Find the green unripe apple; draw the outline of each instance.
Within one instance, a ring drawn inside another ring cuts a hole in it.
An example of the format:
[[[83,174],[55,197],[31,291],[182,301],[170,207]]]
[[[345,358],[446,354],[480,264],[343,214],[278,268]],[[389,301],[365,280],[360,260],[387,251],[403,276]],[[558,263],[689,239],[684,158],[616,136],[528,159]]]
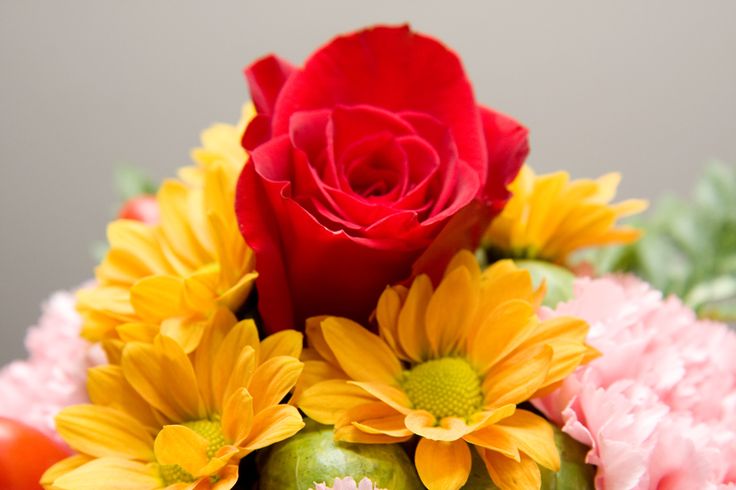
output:
[[[418,478],[413,464],[400,444],[352,444],[337,442],[333,440],[333,428],[307,420],[307,426],[293,437],[273,446],[260,454],[258,458],[260,490],[281,490],[285,489],[306,490],[318,483],[324,482],[330,487],[336,477],[351,477],[357,482],[366,477],[379,487],[394,490],[414,490],[423,488]]]

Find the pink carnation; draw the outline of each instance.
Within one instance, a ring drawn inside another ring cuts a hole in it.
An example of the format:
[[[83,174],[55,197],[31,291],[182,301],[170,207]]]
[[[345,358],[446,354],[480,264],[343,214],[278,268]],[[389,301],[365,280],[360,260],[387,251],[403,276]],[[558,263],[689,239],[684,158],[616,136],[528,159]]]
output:
[[[92,348],[91,344],[80,338],[81,319],[75,310],[75,296],[68,292],[57,292],[43,305],[43,313],[38,324],[28,330],[25,342],[29,354],[28,359],[14,361],[0,369],[0,416],[16,419],[57,438],[53,419],[60,409],[69,405],[88,402],[86,390],[86,374],[87,368],[100,363],[104,358],[100,352]]]
[[[551,395],[535,401],[535,405],[572,437],[592,447],[586,461],[597,466],[596,487],[609,490],[648,489],[662,488],[681,489],[736,488],[736,334],[723,324],[700,320],[676,298],[663,299],[661,294],[637,279],[626,276],[598,279],[577,279],[574,299],[553,310],[544,309],[542,317],[570,315],[581,317],[590,323],[589,343],[601,351],[603,356],[580,368]]]
[[[363,478],[358,484],[350,477],[343,478],[336,478],[333,483],[333,487],[329,487],[324,483],[316,484],[314,490],[381,490],[376,486],[367,478]]]

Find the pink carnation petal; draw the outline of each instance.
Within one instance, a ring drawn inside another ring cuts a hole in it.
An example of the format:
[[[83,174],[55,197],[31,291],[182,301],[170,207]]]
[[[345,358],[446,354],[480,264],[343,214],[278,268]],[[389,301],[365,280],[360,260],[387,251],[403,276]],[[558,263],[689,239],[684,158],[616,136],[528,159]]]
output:
[[[81,319],[75,309],[76,298],[72,292],[57,292],[43,305],[43,312],[37,326],[29,328],[26,338],[26,346],[29,354],[26,360],[14,361],[0,370],[0,415],[21,421],[59,439],[54,430],[54,416],[65,406],[87,402],[86,383],[86,373],[88,368],[104,361],[104,354],[80,337]]]

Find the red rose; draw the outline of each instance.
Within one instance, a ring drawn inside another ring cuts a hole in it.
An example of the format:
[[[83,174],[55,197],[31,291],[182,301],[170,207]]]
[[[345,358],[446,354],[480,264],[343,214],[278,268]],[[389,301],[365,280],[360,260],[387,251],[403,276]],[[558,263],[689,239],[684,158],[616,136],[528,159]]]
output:
[[[477,105],[458,56],[434,39],[412,32],[406,26],[373,28],[335,39],[312,55],[301,70],[271,55],[245,69],[257,115],[247,128],[242,142],[251,155],[238,183],[236,210],[244,238],[255,252],[258,271],[259,308],[268,331],[302,326],[305,317],[329,313],[365,321],[385,286],[409,278],[417,269],[441,268],[458,248],[475,246],[478,232],[509,198],[506,186],[515,176],[528,151],[527,130],[508,117]]]

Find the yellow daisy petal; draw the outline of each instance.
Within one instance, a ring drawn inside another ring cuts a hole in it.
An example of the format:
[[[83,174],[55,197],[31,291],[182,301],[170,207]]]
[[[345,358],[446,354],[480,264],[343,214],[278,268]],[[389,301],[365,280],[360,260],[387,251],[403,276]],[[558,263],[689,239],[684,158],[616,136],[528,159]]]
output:
[[[486,373],[495,364],[515,349],[534,332],[538,325],[534,310],[529,302],[518,300],[509,300],[493,310],[476,331],[469,348],[469,355],[479,372]]]
[[[172,340],[165,337],[158,337],[156,345],[136,343],[128,344],[124,350],[121,364],[124,375],[133,388],[151,405],[160,411],[171,420],[195,420],[203,417],[203,408],[200,404],[196,391],[191,390],[191,386],[196,386],[196,380],[192,367],[182,349]],[[172,384],[172,379],[177,381]]]
[[[238,480],[238,465],[228,465],[221,471],[218,474],[219,480],[212,486],[212,490],[230,490],[235,487]]]
[[[233,287],[224,290],[220,297],[218,302],[230,309],[232,311],[237,311],[240,306],[244,304],[252,289],[258,274],[257,272],[252,272],[244,275]],[[249,259],[248,263],[253,263],[255,262]],[[251,264],[249,268],[254,267]]]
[[[215,407],[221,408],[223,404],[233,390],[246,386],[256,366],[258,355],[256,350],[260,345],[256,326],[253,321],[247,320],[233,325],[235,318],[227,312],[223,312],[223,318],[214,328],[221,329],[231,327],[225,335],[214,333],[202,343],[202,349],[203,356],[196,358],[195,367],[199,370],[198,377],[206,385],[205,377],[209,377],[214,398]],[[216,362],[218,369],[212,368]]]
[[[254,416],[253,407],[253,398],[245,388],[241,388],[231,394],[224,407],[222,418],[223,433],[227,439],[239,445],[246,439],[252,429]]]
[[[348,443],[367,444],[394,444],[403,442],[408,440],[413,436],[397,437],[384,434],[371,434],[360,429],[354,425],[350,424],[335,429],[334,436],[335,440]]]
[[[166,180],[159,189],[159,200],[161,230],[176,257],[189,267],[194,268],[197,263],[207,262],[208,258],[206,250],[188,225],[188,205],[189,193],[187,187],[183,183],[172,180]]]
[[[104,339],[100,344],[105,354],[106,358],[109,363],[119,365],[122,361],[122,353],[125,343],[118,339]]]
[[[133,342],[142,342],[151,343],[160,330],[155,325],[137,322],[123,323],[114,329],[122,342],[124,343]]]
[[[581,343],[586,339],[589,329],[589,325],[584,320],[573,317],[556,317],[540,322],[536,331],[525,340],[524,345],[533,345],[539,343],[549,343],[552,345],[561,339],[566,342],[572,340]]]
[[[183,280],[183,294],[184,308],[190,311],[203,312],[211,311],[213,303],[217,300],[213,292],[217,287],[217,277],[219,273],[219,268],[211,265],[202,268]],[[204,317],[204,314],[192,316]]]
[[[360,430],[369,434],[382,434],[397,438],[401,438],[408,437],[412,435],[411,431],[404,426],[404,415],[394,410],[381,402],[371,402],[353,407],[342,414],[335,424],[336,431],[339,431],[341,427],[352,425]]]
[[[51,487],[54,481],[58,479],[65,474],[68,473],[93,459],[87,455],[77,454],[66,458],[56,463],[45,471],[40,480],[41,485],[45,488]]]
[[[390,406],[395,410],[404,414],[410,413],[412,403],[404,391],[392,386],[379,383],[360,382],[350,381],[349,383],[359,387],[366,392]]]
[[[446,417],[440,420],[438,425],[436,418],[429,412],[422,410],[415,410],[406,415],[405,420],[406,427],[414,433],[424,438],[439,441],[455,441],[470,433],[473,429],[467,425],[465,421],[458,417]]]
[[[344,380],[346,376],[341,369],[321,360],[309,360],[309,356],[316,353],[311,349],[306,349],[302,355],[302,360],[304,364],[304,368],[292,395],[291,402],[293,404],[299,405],[303,393],[307,389],[326,380]]]
[[[284,330],[268,336],[260,345],[259,354],[259,361],[262,363],[271,358],[278,356],[290,356],[298,359],[301,355],[303,344],[303,335],[299,332],[295,330]]]
[[[189,321],[179,318],[167,318],[160,323],[160,333],[165,336],[173,339],[181,346],[185,353],[191,353],[198,345],[202,337],[206,327],[205,322],[201,321]]]
[[[339,364],[330,347],[325,340],[321,323],[328,317],[324,316],[317,316],[306,319],[305,330],[308,340],[308,345],[310,349],[316,351],[321,358],[333,365],[339,367]]]
[[[299,408],[311,418],[322,424],[334,424],[343,412],[351,408],[368,402],[375,401],[375,398],[359,387],[351,384],[344,380],[330,380],[317,383],[305,390],[299,398],[298,403]]]
[[[378,323],[380,336],[384,339],[391,349],[397,353],[398,357],[407,361],[409,357],[398,343],[398,335],[399,315],[402,301],[398,287],[387,287],[380,297],[376,310],[376,318]]]
[[[510,261],[501,261],[494,264],[482,273],[481,298],[477,321],[484,321],[490,313],[504,303],[511,300],[521,300],[529,302],[535,306],[534,299],[536,295],[529,271],[519,269]]]
[[[466,336],[470,325],[470,321],[474,318],[479,298],[478,284],[473,282],[473,278],[467,268],[462,267],[454,269],[445,277],[427,305],[425,318],[427,335],[433,357],[451,356],[455,353]]]
[[[418,473],[425,486],[430,490],[456,490],[462,487],[468,479],[471,467],[471,455],[467,444],[461,440],[446,442],[433,441],[422,438],[416,448],[415,461]]]
[[[420,362],[428,357],[431,348],[427,335],[425,317],[428,305],[433,293],[433,289],[430,279],[425,275],[420,275],[413,282],[398,316],[398,338],[400,345],[411,361]]]
[[[224,389],[218,390],[222,397],[221,402],[216,403],[215,407],[223,407],[229,398],[235,393],[246,387],[251,379],[256,369],[256,354],[252,347],[246,346],[242,350],[240,355],[232,365],[230,365],[231,369],[225,378],[223,378],[226,382]],[[293,386],[293,382],[290,382],[289,387]],[[280,401],[275,399],[274,404]],[[277,378],[279,382],[284,382]],[[213,387],[218,387],[213,384]]]
[[[488,449],[501,454],[506,457],[519,462],[521,457],[515,439],[495,425],[490,425],[479,430],[467,435],[463,438],[466,442],[482,448]]]
[[[292,436],[302,429],[305,425],[300,414],[295,407],[288,405],[273,405],[259,412],[254,418],[252,431],[242,444],[245,450],[252,451],[265,447],[288,438]]]
[[[194,475],[195,478],[208,477],[211,479],[212,475],[219,473],[220,470],[225,467],[232,457],[236,456],[240,451],[237,447],[228,445],[220,448],[209,461],[205,466],[200,469],[198,473]]]
[[[544,384],[553,354],[552,348],[546,345],[541,345],[516,355],[493,367],[487,374],[483,383],[484,399],[484,406],[493,407],[510,403],[520,403],[526,400]]]
[[[639,199],[632,199],[624,201],[612,206],[612,208],[618,217],[623,217],[630,216],[635,214],[639,214],[647,209],[649,205],[648,201]]]
[[[528,212],[528,219],[524,236],[520,233],[512,239],[512,248],[521,248],[525,245],[524,238],[528,237],[535,241],[532,243],[545,244],[546,238],[550,235],[549,228],[550,220],[560,220],[559,214],[556,214],[557,209],[546,204],[556,201],[568,180],[568,175],[563,172],[558,172],[553,174],[538,176],[536,186],[533,193],[529,195]]]
[[[153,454],[151,450],[153,439],[150,433],[133,418],[125,413],[113,408],[91,405],[78,405],[65,408],[55,418],[58,433],[69,445],[78,451],[95,457],[106,457],[110,456],[125,457],[146,461],[153,461]]]
[[[156,322],[164,319],[178,316],[183,309],[184,287],[184,280],[171,276],[152,276],[138,282],[131,289],[131,302],[136,311],[145,321]]]
[[[347,319],[331,317],[323,320],[321,324],[322,332],[327,343],[342,369],[354,379],[361,381],[377,381],[387,384],[395,384],[397,378],[401,372],[400,362],[387,345],[377,336],[369,332],[361,326]]]
[[[476,256],[470,250],[459,250],[452,258],[447,267],[444,275],[446,276],[454,270],[458,268],[465,268],[471,275],[471,282],[477,285],[481,278],[481,273]]]
[[[103,365],[88,370],[87,388],[90,400],[93,404],[111,407],[132,415],[146,427],[152,430],[161,422],[148,404],[126,381],[120,366],[114,365]]]
[[[540,323],[535,332],[531,335],[518,347],[518,352],[545,343],[553,349],[553,356],[547,376],[540,389],[544,388],[558,382],[574,371],[583,360],[589,360],[595,357],[595,350],[584,344],[589,328],[588,324],[580,319],[569,317],[558,317]]]
[[[189,428],[181,425],[167,425],[159,432],[154,443],[154,448],[156,459],[160,464],[169,465],[178,465],[192,475],[197,476],[202,468],[208,465],[210,459],[207,454],[209,441]]]
[[[86,463],[54,480],[53,485],[54,490],[98,490],[102,487],[106,490],[157,490],[163,487],[154,465],[118,458],[99,458]]]
[[[299,377],[303,368],[303,364],[295,358],[288,356],[277,356],[266,361],[256,368],[248,385],[248,391],[254,396],[254,412],[257,414],[268,406],[277,404],[282,400],[295,384]]]
[[[526,454],[539,464],[553,471],[558,471],[560,466],[560,457],[554,439],[554,434],[550,423],[541,417],[525,410],[517,410],[513,415],[497,423],[494,427],[508,436],[519,450]]]
[[[517,490],[522,490],[539,489],[541,485],[541,474],[538,466],[531,458],[522,453],[519,462],[518,462],[499,453],[486,449],[480,449],[479,452],[492,479],[495,484],[502,489]]]
[[[200,344],[193,354],[193,363],[197,380],[205,405],[210,412],[219,408],[223,398],[222,388],[227,384],[221,381],[216,391],[213,387],[213,378],[215,374],[219,375],[232,369],[232,363],[236,362],[238,354],[234,349],[227,356],[219,357],[219,350],[226,335],[231,333],[235,330],[241,332],[240,327],[236,327],[237,320],[231,311],[220,307],[214,314],[205,330]],[[239,345],[250,345],[257,342],[257,332],[247,331],[244,339],[237,341]],[[227,367],[222,368],[224,359],[227,363]]]
[[[151,227],[137,221],[127,220],[111,222],[107,229],[107,236],[111,246],[114,250],[128,251],[127,260],[133,262],[138,262],[141,268],[149,274],[169,274],[175,271],[168,266],[161,251],[158,246],[156,233]],[[102,274],[108,276],[103,268]],[[139,253],[129,253],[135,250]]]
[[[130,291],[123,288],[112,286],[91,290],[80,290],[77,294],[78,303],[82,305],[88,305],[96,303],[105,310],[105,315],[99,314],[99,320],[102,322],[106,320],[119,321],[134,318],[135,313],[130,302]],[[104,318],[108,316],[111,318]]]

